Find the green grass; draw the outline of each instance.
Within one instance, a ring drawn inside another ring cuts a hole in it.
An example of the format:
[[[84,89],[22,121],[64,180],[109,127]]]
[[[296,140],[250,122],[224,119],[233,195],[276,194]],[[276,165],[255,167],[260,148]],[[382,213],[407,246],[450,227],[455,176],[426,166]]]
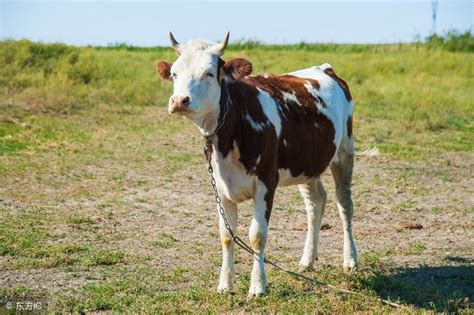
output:
[[[97,284],[89,284],[80,288],[78,296],[60,298],[57,307],[70,311],[101,310],[110,310],[123,311],[130,309],[151,313],[158,312],[192,312],[196,310],[194,305],[200,305],[200,312],[220,312],[233,310],[267,312],[302,312],[306,310],[317,309],[323,312],[339,312],[344,313],[363,310],[373,304],[378,305],[378,309],[388,311],[390,308],[380,304],[375,296],[369,291],[361,290],[367,295],[363,297],[357,296],[349,297],[297,281],[278,272],[271,271],[269,275],[273,280],[269,288],[270,294],[266,297],[252,301],[246,301],[246,292],[249,281],[249,276],[239,276],[237,289],[235,295],[220,295],[215,292],[213,283],[209,283],[208,278],[214,276],[210,273],[191,270],[177,269],[168,273],[157,273],[152,266],[138,270],[123,270],[123,275],[115,279]],[[360,283],[360,279],[345,275],[335,268],[326,266],[316,275],[329,281],[349,284],[350,288],[356,288]],[[186,283],[189,278],[194,279],[192,283]],[[364,273],[369,279],[371,276]]]
[[[410,245],[410,247],[408,249],[408,253],[412,255],[416,255],[422,253],[426,248],[426,246],[421,242],[417,242]]]
[[[152,245],[159,248],[165,248],[163,249],[175,247],[177,244],[175,244],[179,241],[171,234],[167,233],[161,233],[160,238],[160,239],[153,242]]]
[[[460,294],[450,295],[453,281],[459,281],[467,287],[473,280],[469,267],[424,268],[414,269],[406,268],[394,269],[389,261],[380,260],[380,253],[370,252],[362,257],[360,272],[355,275],[348,275],[331,266],[321,266],[313,276],[336,285],[362,293],[362,296],[341,294],[327,289],[296,280],[280,272],[270,271],[268,276],[272,279],[269,288],[269,295],[263,298],[250,301],[246,300],[246,291],[249,284],[249,277],[245,275],[238,276],[236,295],[221,295],[216,293],[213,284],[207,280],[214,274],[203,271],[176,269],[167,273],[161,272],[152,266],[146,265],[130,268],[119,268],[120,275],[105,281],[85,285],[76,290],[68,290],[54,300],[54,308],[69,311],[81,312],[89,310],[103,310],[126,311],[132,309],[138,312],[154,313],[159,312],[195,312],[198,305],[200,312],[213,313],[230,311],[277,312],[304,313],[314,309],[324,313],[350,313],[372,309],[379,313],[393,311],[391,307],[381,303],[376,292],[386,299],[396,302],[409,301],[419,307],[436,310],[461,311],[468,306]],[[431,268],[437,274],[437,284],[432,279],[427,283],[417,283],[417,277],[422,278],[422,274],[432,272]],[[434,301],[420,304],[416,301]],[[189,283],[190,277],[193,281]]]
[[[198,235],[191,243],[182,240],[191,225],[201,225],[206,218],[197,215],[214,206],[196,202],[196,212],[190,212],[179,203],[169,204],[168,195],[189,192],[205,182],[193,171],[202,163],[201,140],[195,128],[181,119],[168,117],[164,107],[172,90],[171,85],[157,78],[154,65],[157,60],[175,60],[172,49],[159,48],[141,49],[121,45],[106,48],[74,47],[59,44],[47,45],[25,41],[2,41],[0,45],[0,225],[0,270],[7,272],[55,273],[82,280],[73,286],[52,291],[18,286],[0,289],[0,297],[43,295],[51,299],[51,308],[56,311],[113,310],[127,312],[297,312],[347,313],[358,312],[382,313],[394,310],[376,300],[380,296],[404,303],[414,311],[425,310],[455,312],[469,311],[470,302],[463,299],[463,292],[472,292],[472,266],[454,254],[449,266],[402,267],[391,260],[400,253],[397,247],[364,252],[358,273],[344,274],[338,266],[320,265],[312,276],[342,287],[362,292],[364,297],[345,295],[303,283],[269,268],[269,297],[246,302],[250,274],[243,253],[238,253],[239,273],[235,295],[220,296],[215,291],[220,254],[208,244],[209,237],[217,241],[217,229],[211,225],[209,235]],[[414,165],[452,153],[472,155],[474,140],[474,56],[469,50],[444,47],[442,43],[390,45],[315,45],[268,46],[248,42],[231,45],[224,59],[242,56],[252,61],[256,73],[281,73],[327,62],[349,83],[355,101],[354,132],[359,150],[378,146],[385,161],[410,161]],[[430,195],[430,189],[414,182],[420,173],[415,166],[401,168],[388,184],[382,173],[376,174],[369,190],[383,186],[396,191],[398,184],[413,189],[415,197],[401,200],[393,206],[398,216],[419,206],[419,198]],[[402,254],[416,257],[427,252],[428,243],[413,240]],[[448,184],[458,178],[444,168],[432,173],[434,177]],[[301,199],[277,208],[291,215],[297,212]],[[163,211],[181,219],[174,231],[162,217]],[[428,211],[439,216],[456,208],[433,205]],[[202,258],[206,263],[205,268],[179,267],[182,261],[199,262]],[[164,195],[156,195],[157,186],[168,192]]]
[[[383,153],[400,158],[420,158],[446,151],[461,152],[472,151],[474,93],[472,87],[474,83],[472,53],[435,50],[420,44],[406,45],[366,46],[363,50],[339,45],[337,49],[297,46],[290,49],[279,47],[237,44],[225,57],[244,56],[251,60],[257,73],[266,72],[281,73],[329,61],[339,74],[349,82],[354,96],[356,106],[355,121],[356,135],[361,148],[377,144]],[[133,116],[136,107],[164,105],[171,91],[171,85],[156,78],[154,63],[158,60],[174,60],[175,56],[170,49],[143,50],[130,51],[118,49],[77,48],[61,45],[44,45],[25,41],[15,42],[8,41],[0,43],[0,78],[0,96],[3,118],[0,127],[0,155],[12,154],[48,142],[62,140],[90,144],[90,130],[84,130],[84,121],[72,124],[70,117],[96,114],[99,107]],[[113,117],[105,115],[101,117],[102,123]],[[177,159],[187,159],[188,155],[171,157]],[[146,125],[139,125],[134,128],[152,128]]]

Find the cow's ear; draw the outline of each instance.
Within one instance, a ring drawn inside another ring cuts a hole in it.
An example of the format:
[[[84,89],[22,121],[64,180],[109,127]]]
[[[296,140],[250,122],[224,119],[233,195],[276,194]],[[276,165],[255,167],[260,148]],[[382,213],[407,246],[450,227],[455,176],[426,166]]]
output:
[[[243,58],[235,58],[228,61],[224,64],[223,68],[226,74],[231,76],[234,80],[239,80],[252,73],[252,66],[251,62]]]
[[[170,71],[172,64],[164,61],[159,61],[161,62],[157,62],[156,67],[157,72],[160,76],[162,78],[165,80],[171,80],[171,73]]]

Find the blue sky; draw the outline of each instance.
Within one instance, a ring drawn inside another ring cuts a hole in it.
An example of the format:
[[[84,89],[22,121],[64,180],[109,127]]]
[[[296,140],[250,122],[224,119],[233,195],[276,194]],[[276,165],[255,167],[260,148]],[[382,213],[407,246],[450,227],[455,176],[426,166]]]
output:
[[[231,40],[254,39],[269,43],[322,42],[351,43],[381,43],[414,41],[416,35],[427,36],[431,31],[431,1],[239,1],[101,1],[50,1],[36,0],[22,1],[0,0],[0,37],[15,39],[25,38],[36,41],[51,42],[61,42],[78,45],[105,45],[120,42],[141,46],[168,45],[167,33],[171,29],[179,41],[186,41],[192,38],[221,39],[227,30],[231,30]],[[449,29],[472,30],[473,20],[473,0],[439,0],[437,31],[442,32]]]

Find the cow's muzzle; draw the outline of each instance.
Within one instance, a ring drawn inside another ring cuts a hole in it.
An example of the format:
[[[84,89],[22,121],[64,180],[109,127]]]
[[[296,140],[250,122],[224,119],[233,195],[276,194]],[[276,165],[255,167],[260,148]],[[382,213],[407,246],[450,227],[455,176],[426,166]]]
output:
[[[191,112],[190,106],[191,100],[189,96],[172,96],[170,100],[169,111],[171,113],[182,113]]]

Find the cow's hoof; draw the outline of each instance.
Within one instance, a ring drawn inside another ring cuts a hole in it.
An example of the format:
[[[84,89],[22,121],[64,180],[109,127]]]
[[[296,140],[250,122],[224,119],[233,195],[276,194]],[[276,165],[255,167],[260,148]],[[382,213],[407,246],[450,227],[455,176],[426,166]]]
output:
[[[349,259],[343,263],[343,270],[346,272],[351,272],[357,269],[357,261],[354,259]]]
[[[300,263],[299,266],[298,270],[299,272],[303,272],[314,271],[315,269],[314,265],[305,265]]]
[[[255,299],[260,298],[266,295],[266,293],[249,293],[247,297],[247,300],[251,300]]]
[[[251,284],[249,291],[248,298],[249,299],[257,298],[263,296],[267,294],[266,287],[266,285],[260,282],[258,283]]]
[[[232,293],[233,287],[229,285],[219,284],[219,286],[217,288],[217,292],[220,294],[228,294]]]

